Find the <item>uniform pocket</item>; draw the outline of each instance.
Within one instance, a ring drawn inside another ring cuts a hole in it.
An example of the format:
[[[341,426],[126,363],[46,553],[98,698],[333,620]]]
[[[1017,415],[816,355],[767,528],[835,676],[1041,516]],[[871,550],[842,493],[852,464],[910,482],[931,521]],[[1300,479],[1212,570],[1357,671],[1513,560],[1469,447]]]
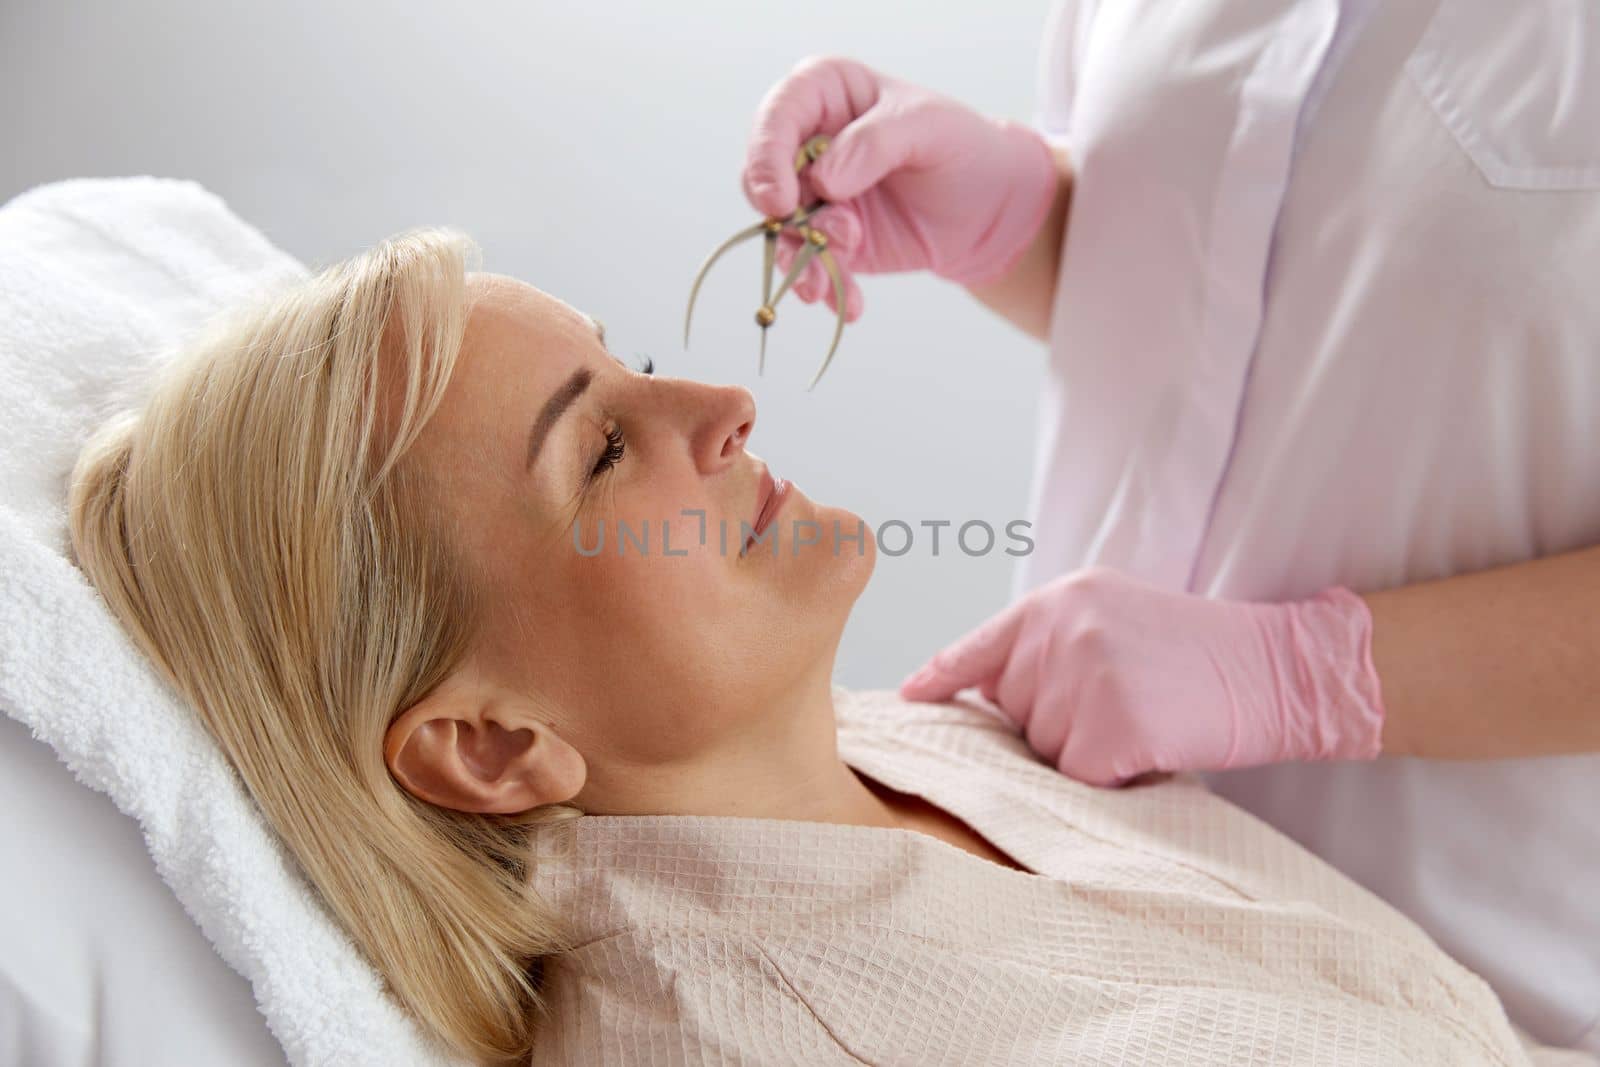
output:
[[[1442,0],[1407,65],[1408,73],[1453,136],[1489,183],[1503,188],[1559,190],[1600,189],[1600,4],[1592,0]]]

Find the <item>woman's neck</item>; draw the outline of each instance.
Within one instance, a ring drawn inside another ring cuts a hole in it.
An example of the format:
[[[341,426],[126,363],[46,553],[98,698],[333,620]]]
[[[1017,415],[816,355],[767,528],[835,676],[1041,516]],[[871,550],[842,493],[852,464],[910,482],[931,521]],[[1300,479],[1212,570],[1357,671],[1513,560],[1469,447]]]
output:
[[[729,727],[689,759],[644,766],[586,753],[587,782],[573,802],[592,814],[690,814],[816,821],[850,825],[900,827],[909,824],[903,807],[865,783],[838,755],[838,722],[832,699],[831,662],[800,685],[785,692],[781,697],[759,701],[759,708],[731,707],[707,720],[729,722]]]

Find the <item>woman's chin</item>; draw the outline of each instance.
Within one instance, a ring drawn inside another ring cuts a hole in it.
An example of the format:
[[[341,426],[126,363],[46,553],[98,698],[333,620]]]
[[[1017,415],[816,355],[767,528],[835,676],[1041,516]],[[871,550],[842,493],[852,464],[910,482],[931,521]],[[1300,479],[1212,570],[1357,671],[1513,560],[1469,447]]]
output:
[[[827,560],[829,567],[840,575],[859,575],[863,587],[875,564],[877,552],[874,532],[860,516],[843,508],[828,506],[815,506],[813,519],[819,525],[818,542],[812,549]]]
[[[817,504],[791,483],[785,501],[763,531],[761,541],[747,546],[747,556],[756,566],[790,573],[776,577],[787,582],[798,577],[797,571],[826,582],[831,586],[855,585],[851,600],[864,587],[876,561],[875,532],[859,516],[843,508]]]

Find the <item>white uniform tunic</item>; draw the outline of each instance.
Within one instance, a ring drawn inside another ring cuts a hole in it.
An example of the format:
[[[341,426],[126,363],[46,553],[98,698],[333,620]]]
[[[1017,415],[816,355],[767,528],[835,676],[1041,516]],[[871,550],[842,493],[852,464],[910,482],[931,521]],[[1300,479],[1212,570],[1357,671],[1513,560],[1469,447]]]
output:
[[[1037,126],[1072,149],[1078,171],[1055,302],[1031,508],[1036,546],[1017,571],[1016,594],[1082,566],[1106,564],[1170,588],[1234,599],[1286,600],[1336,583],[1367,591],[1490,568],[1600,543],[1600,4],[1592,0],[1118,0],[1057,0],[1040,54]],[[1496,988],[1514,1019],[1548,1043],[1600,1050],[1600,755],[1474,762],[1381,759],[1375,763],[1291,764],[1210,775],[1213,785],[1397,905]]]

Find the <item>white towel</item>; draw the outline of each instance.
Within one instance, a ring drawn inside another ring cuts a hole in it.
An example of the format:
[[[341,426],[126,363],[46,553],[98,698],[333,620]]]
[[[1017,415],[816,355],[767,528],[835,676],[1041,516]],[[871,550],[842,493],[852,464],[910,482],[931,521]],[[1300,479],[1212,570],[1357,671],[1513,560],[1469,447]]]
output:
[[[67,556],[66,482],[78,449],[91,427],[116,403],[139,396],[150,366],[210,314],[259,289],[303,277],[307,271],[195,182],[155,178],[75,179],[37,187],[0,207],[0,619],[0,708],[50,745],[83,783],[106,794],[141,825],[156,868],[224,959],[249,980],[269,1027],[294,1065],[450,1064],[383,990],[378,976],[312,895],[194,714],[156,675]]]

